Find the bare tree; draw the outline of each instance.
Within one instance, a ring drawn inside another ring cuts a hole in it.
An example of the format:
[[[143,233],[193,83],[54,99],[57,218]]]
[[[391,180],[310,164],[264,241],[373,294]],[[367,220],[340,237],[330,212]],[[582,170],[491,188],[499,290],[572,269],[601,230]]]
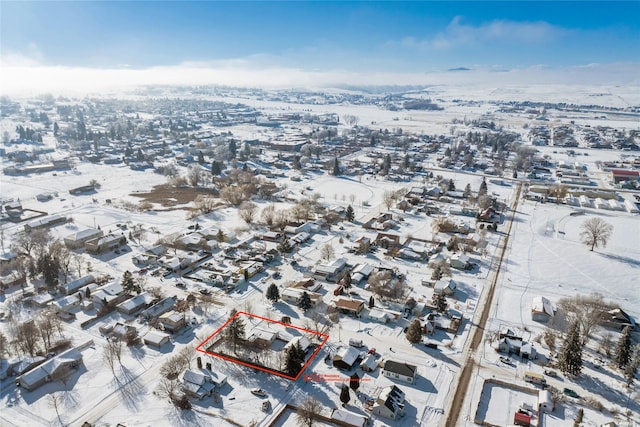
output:
[[[47,400],[49,407],[53,408],[57,416],[59,424],[63,426],[65,425],[61,417],[60,412],[60,408],[62,407],[63,399],[61,392],[55,392],[47,395]]]
[[[39,314],[36,319],[36,323],[38,331],[44,347],[45,351],[49,351],[52,346],[52,340],[53,334],[56,328],[55,318],[57,318],[53,312],[49,311],[44,311]]]
[[[395,200],[395,194],[393,191],[389,190],[385,190],[383,194],[383,203],[386,207],[388,211],[391,207],[392,207]]]
[[[0,333],[0,357],[2,357],[6,355],[10,355],[9,350],[9,343],[7,338],[1,330]]]
[[[195,164],[188,167],[187,176],[189,182],[193,187],[197,187],[201,179],[201,169],[200,165]]]
[[[605,313],[615,308],[616,305],[605,301],[602,295],[598,294],[592,294],[588,296],[578,295],[574,297],[563,298],[558,301],[558,308],[567,316],[567,320],[571,323],[575,321],[579,324],[581,333],[581,339],[582,345],[586,345],[591,336],[593,330],[602,320]]]
[[[218,202],[217,202],[216,198],[210,196],[204,195],[198,195],[194,202],[196,210],[201,214],[207,214],[213,212],[216,207]]]
[[[262,220],[267,226],[271,226],[273,224],[275,212],[275,205],[271,204],[268,205],[262,209],[261,216]]]
[[[581,231],[580,235],[583,243],[589,246],[591,251],[600,246],[605,247],[613,231],[613,226],[609,224],[600,218],[595,217],[586,220],[581,226]]]
[[[21,323],[12,322],[9,329],[10,337],[16,353],[27,354],[31,356],[35,356],[38,350],[38,344],[39,333],[35,320],[29,320],[29,321]]]
[[[32,258],[34,251],[41,250],[51,241],[51,236],[48,230],[44,229],[36,229],[27,234],[26,232],[19,234],[13,245],[15,251]]]
[[[82,255],[75,253],[72,254],[72,259],[76,269],[76,273],[78,277],[82,277],[82,269],[84,262]]]
[[[328,244],[323,245],[320,251],[321,258],[328,262],[329,261],[334,258],[335,254],[335,251],[331,243],[326,243]]]
[[[256,204],[250,201],[244,201],[241,205],[238,211],[239,216],[245,223],[249,224],[253,223],[254,220],[257,213],[257,209],[258,209]]]
[[[297,409],[296,417],[298,426],[305,427],[312,427],[319,418],[323,408],[323,405],[318,399],[310,397],[306,397],[300,404]]]

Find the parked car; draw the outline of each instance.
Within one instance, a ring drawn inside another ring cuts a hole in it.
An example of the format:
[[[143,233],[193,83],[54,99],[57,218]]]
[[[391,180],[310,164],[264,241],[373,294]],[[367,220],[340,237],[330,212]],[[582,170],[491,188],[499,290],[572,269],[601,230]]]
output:
[[[515,365],[508,357],[500,356],[499,358],[500,362],[511,366],[515,366]]]
[[[251,388],[251,393],[257,396],[262,397],[267,397],[267,392],[260,388],[253,388],[252,390]]]
[[[200,293],[203,295],[211,295],[211,291],[207,289],[200,289],[199,292]]]
[[[564,388],[562,392],[566,395],[577,399],[581,397],[573,390],[568,388]]]
[[[186,285],[184,283],[180,282],[177,282],[175,286],[179,288],[186,289]]]
[[[544,370],[544,374],[550,377],[554,377],[554,378],[558,376],[557,372],[552,370]]]

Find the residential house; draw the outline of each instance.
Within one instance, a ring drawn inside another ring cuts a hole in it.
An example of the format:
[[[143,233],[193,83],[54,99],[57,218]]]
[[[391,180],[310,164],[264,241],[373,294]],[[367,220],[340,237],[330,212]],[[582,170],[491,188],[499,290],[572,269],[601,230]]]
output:
[[[372,413],[378,416],[389,419],[395,420],[401,417],[405,414],[404,406],[405,394],[401,389],[394,385],[382,388],[371,406]]]
[[[68,235],[64,238],[64,242],[66,246],[73,249],[82,248],[87,241],[99,238],[104,235],[103,231],[99,229],[88,228]]]
[[[203,368],[196,370],[186,370],[182,377],[182,390],[187,394],[197,398],[202,399],[207,396],[211,395],[214,389],[224,386],[227,382],[227,378],[224,376]]]
[[[441,279],[436,281],[434,285],[434,294],[438,295],[443,294],[446,296],[450,296],[456,293],[455,292],[457,287],[456,282],[450,279]]]
[[[144,310],[141,314],[144,319],[149,320],[158,317],[167,312],[173,309],[176,303],[175,298],[171,297],[166,297],[157,303],[148,308]]]
[[[95,276],[90,274],[70,282],[64,284],[59,286],[60,292],[66,295],[70,295],[75,293],[79,291],[83,287],[95,282]]]
[[[399,362],[391,360],[387,360],[384,365],[384,376],[391,379],[395,379],[410,383],[414,383],[416,379],[417,373],[417,366],[413,365],[403,362]]]
[[[186,325],[186,321],[185,314],[173,311],[163,314],[159,317],[160,329],[172,333],[176,333]]]
[[[339,369],[347,370],[351,370],[362,357],[362,355],[360,351],[354,347],[348,346],[340,349],[333,357],[333,365]]]
[[[471,268],[471,263],[469,258],[466,254],[456,253],[449,258],[449,263],[451,267],[457,269],[462,270],[466,270]]]
[[[335,260],[332,264],[321,264],[317,266],[314,271],[314,277],[325,280],[329,282],[337,282],[340,278],[347,267],[347,263],[344,258],[340,258]]]
[[[153,300],[153,296],[146,292],[143,292],[119,304],[115,309],[119,312],[128,315],[133,315],[139,311],[144,309],[148,307]]]
[[[51,215],[31,221],[23,226],[27,233],[33,230],[43,228],[50,228],[67,222],[66,216],[57,214],[55,215]]]
[[[280,296],[282,300],[287,302],[293,305],[297,305],[305,292],[310,296],[312,306],[314,306],[321,302],[322,302],[322,295],[318,293],[314,292],[307,291],[303,289],[288,287],[282,291]]]
[[[124,234],[108,234],[108,235],[86,241],[85,244],[85,249],[90,253],[97,254],[110,251],[115,249],[120,246],[125,244],[127,240]]]
[[[378,367],[378,362],[375,354],[368,354],[367,356],[362,362],[360,366],[361,369],[366,372],[371,372],[375,371]]]
[[[68,368],[75,368],[79,366],[82,361],[82,355],[76,348],[72,348],[50,359],[33,369],[23,374],[18,377],[16,383],[24,389],[28,391],[32,391],[44,384],[53,380],[59,375],[63,376]]]
[[[94,303],[94,304],[98,304],[107,305],[116,304],[128,298],[123,293],[123,289],[121,283],[115,281],[96,289],[91,292],[91,297]],[[123,295],[123,297],[119,296]]]
[[[601,323],[604,326],[616,329],[623,329],[628,326],[635,330],[636,326],[636,322],[634,318],[620,308],[616,308],[604,313]]]
[[[274,331],[265,330],[258,328],[254,328],[250,333],[246,341],[252,345],[252,347],[257,348],[265,349],[270,348],[272,344],[279,336],[278,332]]]
[[[333,305],[339,310],[343,313],[352,315],[359,316],[365,306],[364,301],[357,300],[348,298],[340,298],[340,299],[333,301]]]
[[[376,321],[376,322],[385,324],[394,318],[394,316],[386,311],[378,308],[372,308],[366,311],[365,317],[370,320]]]

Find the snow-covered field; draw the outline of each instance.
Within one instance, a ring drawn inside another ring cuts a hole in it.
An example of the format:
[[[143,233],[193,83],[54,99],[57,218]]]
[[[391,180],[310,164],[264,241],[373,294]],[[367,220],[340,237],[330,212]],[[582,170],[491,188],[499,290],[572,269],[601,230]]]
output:
[[[213,358],[213,369],[228,376],[228,384],[220,390],[221,401],[194,401],[194,411],[181,411],[156,393],[160,380],[160,367],[169,356],[184,347],[195,346],[223,324],[232,308],[276,319],[289,315],[295,325],[304,326],[309,319],[301,310],[282,301],[272,305],[263,298],[272,270],[257,275],[237,293],[216,295],[222,303],[206,311],[197,307],[188,315],[196,321],[159,351],[143,346],[124,349],[121,361],[111,371],[102,356],[106,341],[96,325],[81,330],[78,321],[64,325],[64,334],[77,346],[93,339],[93,344],[82,350],[83,364],[66,383],[51,382],[30,393],[14,387],[13,378],[3,379],[0,394],[0,426],[81,425],[85,420],[99,425],[168,426],[268,425],[285,404],[298,402],[309,394],[319,399],[327,409],[341,406],[339,384],[332,381],[290,381]],[[541,295],[556,303],[562,297],[598,292],[636,318],[640,318],[640,217],[627,213],[519,200],[486,332],[510,328],[533,340],[545,326],[530,319],[531,298]],[[123,202],[137,203],[141,200],[130,195],[166,182],[166,178],[151,171],[135,171],[123,166],[108,166],[78,161],[71,171],[22,176],[0,176],[1,198],[20,200],[25,208],[70,216],[75,221],[51,229],[57,239],[90,226],[113,232],[121,225],[143,224],[145,232],[139,241],[128,241],[129,252],[89,257],[94,272],[120,279],[126,270],[137,271],[131,256],[154,245],[160,238],[183,231],[196,222],[201,228],[213,226],[234,234],[239,241],[256,231],[241,221],[236,209],[225,207],[195,219],[188,219],[186,209],[133,212],[122,208]],[[462,364],[470,357],[464,350],[496,260],[496,249],[504,236],[489,233],[487,253],[470,255],[477,269],[453,273],[459,288],[450,305],[464,316],[459,335],[438,331],[433,338],[441,341],[438,351],[407,342],[403,332],[411,321],[401,318],[386,325],[345,316],[329,330],[330,340],[305,372],[332,379],[341,373],[324,359],[356,337],[380,354],[380,360],[401,360],[418,366],[418,381],[412,385],[391,381],[383,376],[380,368],[365,375],[357,397],[354,393],[346,409],[365,415],[363,396],[373,396],[386,385],[397,384],[406,394],[406,415],[397,422],[374,416],[373,425],[441,425]],[[366,263],[378,267],[396,268],[405,275],[413,296],[422,303],[431,299],[432,289],[421,284],[432,273],[423,262],[394,259],[379,252],[361,256],[350,252],[358,237],[375,237],[376,232],[363,229],[360,224],[386,210],[382,199],[385,191],[425,184],[421,176],[410,182],[394,183],[368,174],[357,178],[303,173],[300,183],[284,178],[286,196],[295,199],[315,192],[326,207],[354,205],[356,221],[315,234],[294,254],[299,266],[294,269],[288,257],[274,266],[282,275],[279,285],[302,279],[321,261],[321,247],[332,244],[336,258],[345,257],[351,264]],[[602,88],[584,88],[563,99],[554,87],[547,90],[524,88],[514,91],[470,87],[463,90],[433,89],[433,95],[449,101],[463,97],[484,101],[471,105],[454,105],[441,112],[394,112],[372,106],[295,104],[295,109],[358,115],[361,125],[429,134],[450,133],[452,118],[477,118],[497,110],[491,100],[522,99],[585,101]],[[502,365],[488,340],[480,350],[481,365],[472,381],[459,423],[471,425],[480,402],[487,422],[498,425],[510,424],[516,407],[527,399],[517,391],[496,387],[480,401],[485,379],[494,378],[525,385],[522,379],[525,370],[543,371],[540,362],[516,361],[516,367]],[[605,408],[631,409],[638,419],[638,389],[624,389],[620,372],[608,367],[594,368],[594,351],[589,351],[583,378],[576,380],[560,378],[549,381],[558,388],[569,387],[603,402]],[[431,216],[392,209],[402,220],[392,232],[404,239],[408,237],[434,241]],[[598,216],[614,226],[608,246],[591,252],[579,241],[580,226],[585,219]],[[590,155],[578,157],[598,183],[607,186],[594,162],[621,158],[616,151],[576,150]],[[434,169],[435,173],[454,180],[457,189],[480,187],[481,176],[460,171]],[[561,426],[570,423],[579,407],[569,401],[544,419],[544,425]],[[186,296],[186,291],[175,287],[178,279],[146,276],[145,287],[161,286],[168,295]],[[274,112],[293,108],[291,104],[241,98],[224,100],[228,102],[240,102]],[[515,185],[489,184],[489,192],[508,205],[515,194]],[[101,186],[95,194],[71,196],[67,189],[87,184],[94,178]],[[614,415],[585,409],[585,423],[598,426]],[[110,314],[103,322],[133,322],[142,336],[151,328],[120,314]],[[260,410],[262,400],[248,391],[255,387],[264,388],[273,407],[269,413]],[[614,105],[628,105],[626,95],[615,88],[608,88],[606,98]],[[18,287],[0,298],[0,310],[5,311],[21,293]],[[521,130],[522,117],[495,116],[501,124]],[[6,245],[23,226],[10,223],[2,226]],[[556,159],[570,160],[563,150],[542,146],[542,152]],[[234,134],[255,139],[256,129],[233,127]],[[325,302],[330,302],[336,285],[324,283],[322,292]],[[355,297],[367,301],[370,294],[362,284],[354,287]],[[295,425],[295,416],[289,411],[274,425]],[[41,193],[57,194],[51,201],[39,202],[35,197]],[[625,129],[637,126],[632,120],[615,122]],[[58,391],[59,407],[54,409],[49,396]],[[183,278],[191,292],[203,286]],[[25,309],[18,316],[25,320],[33,315]],[[542,354],[549,357],[548,350],[536,344]],[[456,124],[458,131],[466,131],[465,125]],[[473,224],[473,218],[455,217]]]

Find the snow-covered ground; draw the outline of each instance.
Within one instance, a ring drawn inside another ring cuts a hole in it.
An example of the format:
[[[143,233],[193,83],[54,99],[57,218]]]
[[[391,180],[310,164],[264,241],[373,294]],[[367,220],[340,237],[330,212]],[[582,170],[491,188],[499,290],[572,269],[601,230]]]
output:
[[[328,408],[340,407],[338,384],[333,381],[291,381],[212,358],[213,369],[227,375],[229,383],[220,390],[221,401],[194,401],[194,411],[181,411],[155,393],[160,380],[159,368],[171,353],[203,341],[226,320],[232,307],[275,319],[289,315],[294,324],[305,327],[306,314],[284,302],[269,304],[262,295],[271,280],[262,272],[232,295],[219,294],[221,305],[206,311],[196,307],[191,314],[197,321],[159,351],[145,347],[125,348],[113,371],[105,363],[102,350],[106,342],[96,325],[82,330],[76,322],[65,324],[64,333],[76,346],[93,339],[93,344],[82,351],[84,364],[65,385],[57,380],[29,393],[15,388],[12,378],[2,380],[0,425],[32,426],[94,422],[101,426],[121,424],[138,426],[193,425],[267,425],[284,406],[312,394]],[[531,298],[542,295],[555,302],[561,297],[598,292],[638,319],[640,315],[640,220],[636,214],[584,208],[585,214],[571,216],[578,208],[520,200],[486,330],[493,331],[509,327],[533,340],[544,327],[530,319]],[[136,271],[132,256],[163,237],[186,230],[189,225],[212,226],[234,232],[239,240],[254,232],[239,219],[236,209],[224,207],[197,219],[188,219],[186,210],[178,209],[141,213],[122,209],[122,202],[138,203],[140,199],[129,195],[166,182],[166,178],[151,171],[135,171],[123,166],[95,165],[78,161],[71,171],[24,176],[0,176],[2,199],[19,199],[25,208],[74,217],[74,222],[54,227],[52,233],[57,239],[90,226],[115,231],[119,224],[144,224],[145,232],[139,241],[128,241],[129,252],[119,254],[111,253],[89,258],[93,271],[119,279],[126,270]],[[453,272],[459,289],[450,304],[465,317],[458,335],[438,331],[434,337],[442,342],[437,351],[408,343],[403,332],[409,321],[401,318],[388,325],[345,317],[329,331],[330,340],[305,372],[333,378],[339,371],[325,362],[325,357],[353,338],[362,339],[368,348],[376,348],[381,360],[401,360],[418,366],[418,379],[415,385],[396,383],[407,395],[406,416],[396,422],[375,417],[374,425],[442,425],[447,404],[461,367],[469,355],[463,353],[492,269],[501,235],[488,233],[488,252],[470,255],[479,268],[468,272]],[[319,262],[322,245],[332,244],[336,258],[343,257],[353,264],[363,263],[397,269],[404,274],[416,300],[430,301],[432,289],[421,284],[431,273],[424,263],[390,258],[379,252],[362,256],[348,252],[359,236],[375,237],[376,232],[364,230],[359,224],[384,211],[383,192],[425,183],[419,176],[413,182],[393,183],[367,174],[359,178],[329,176],[325,174],[301,174],[302,182],[286,181],[286,195],[294,199],[313,193],[320,194],[320,202],[329,207],[353,204],[357,222],[340,224],[345,229],[316,234],[294,254],[300,268],[293,268],[287,259],[274,266],[282,273],[281,285],[301,279]],[[442,112],[394,112],[371,106],[295,104],[294,109],[357,115],[362,125],[429,134],[450,133],[452,118],[474,119],[497,110],[491,100],[524,99],[584,101],[603,88],[584,88],[562,99],[557,88],[506,90],[469,87],[453,90],[434,88],[433,95],[450,101],[461,97],[485,101],[466,105],[454,105]],[[589,352],[584,377],[576,381],[563,378],[548,381],[557,388],[570,387],[585,396],[593,396],[609,407],[629,408],[639,413],[637,389],[622,389],[620,372],[607,367],[596,369],[592,363],[594,352]],[[494,377],[523,385],[524,370],[542,371],[540,364],[517,361],[515,368],[500,363],[489,341],[481,349],[481,366],[473,380],[460,422],[471,426],[486,379]],[[494,387],[490,400],[483,400],[487,422],[506,426],[524,396]],[[590,252],[579,240],[580,225],[587,217],[601,216],[615,228],[607,247]],[[392,211],[403,219],[392,233],[433,241],[432,219],[423,213]],[[594,162],[621,158],[617,151],[576,150],[590,155],[578,157],[599,184],[608,186]],[[360,390],[361,396],[374,396],[379,389],[393,383],[377,371],[365,374]],[[460,171],[434,169],[434,173],[455,180],[456,188],[463,189],[467,183],[476,191],[482,177]],[[575,415],[578,405],[568,403],[543,421],[546,426],[566,426]],[[174,286],[178,279],[146,276],[145,287],[161,286],[168,295],[185,296],[185,291]],[[276,112],[292,108],[292,104],[241,98],[223,100],[239,102]],[[508,204],[514,195],[515,185],[489,184],[489,191]],[[88,184],[94,178],[101,186],[94,195],[69,196],[68,189]],[[248,391],[255,386],[265,389],[273,407],[272,412],[261,412],[261,399]],[[527,118],[496,114],[498,122],[520,130]],[[606,97],[614,105],[627,105],[624,92],[609,87]],[[587,408],[584,421],[595,426],[607,420],[608,416]],[[564,150],[543,146],[540,150],[556,159],[570,160]],[[229,128],[240,137],[253,138],[262,130],[240,127]],[[60,420],[51,406],[49,396],[56,391],[62,395]],[[360,414],[365,413],[362,401],[354,395],[346,408]],[[0,299],[2,312],[21,292],[17,288]],[[23,225],[4,224],[5,245]],[[370,294],[362,284],[353,288],[357,298],[367,301]],[[295,425],[295,416],[289,411],[275,425]],[[329,303],[336,285],[324,283],[324,300]],[[132,321],[124,315],[111,314],[103,322]],[[638,125],[630,120],[611,122],[626,130]],[[41,193],[57,194],[51,201],[39,202],[34,198]],[[202,286],[184,278],[190,291]],[[143,336],[150,327],[137,323]],[[463,124],[456,124],[458,131],[469,130]],[[33,314],[26,311],[20,314],[25,319]]]

